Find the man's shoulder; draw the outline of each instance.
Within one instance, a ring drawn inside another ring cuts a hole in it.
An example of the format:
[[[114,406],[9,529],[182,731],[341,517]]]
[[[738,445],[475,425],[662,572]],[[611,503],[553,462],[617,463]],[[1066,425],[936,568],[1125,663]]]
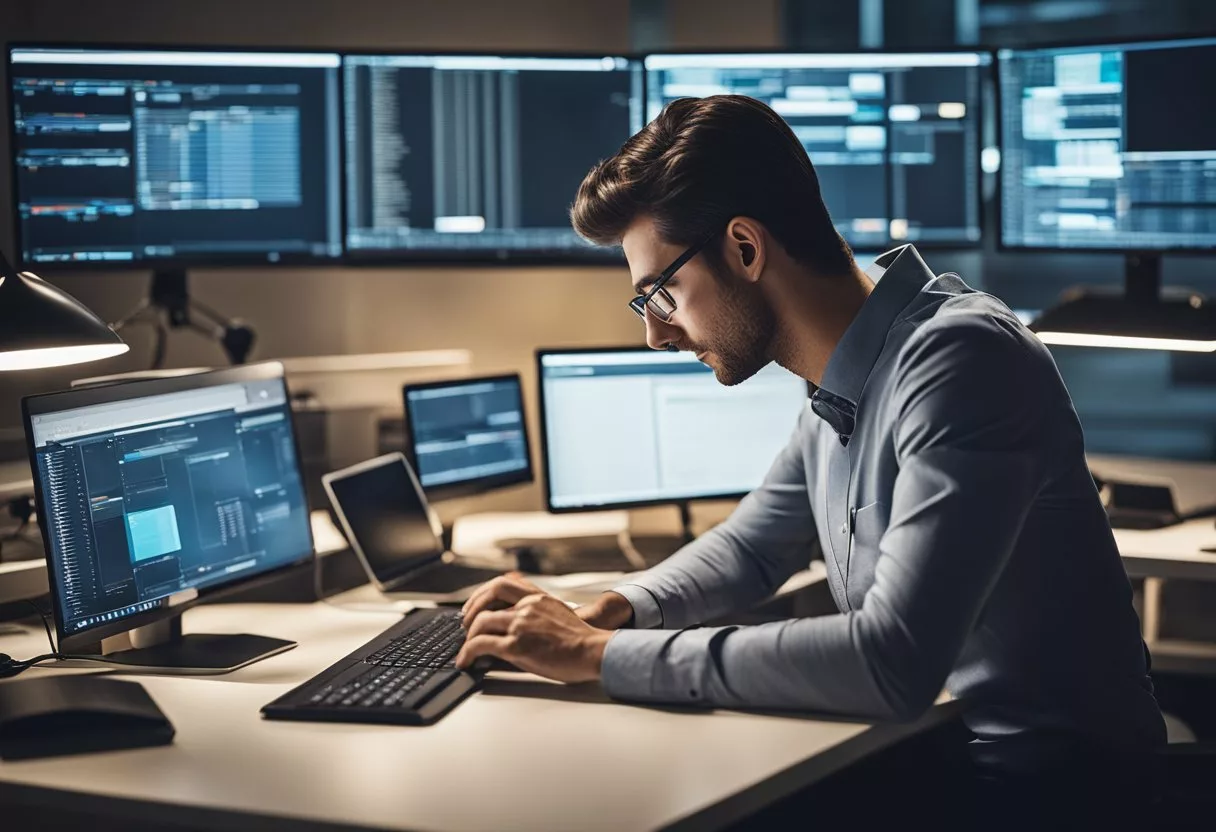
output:
[[[1067,396],[1049,352],[1009,309],[993,298],[978,293],[949,299],[910,332],[898,352],[889,390],[897,454],[904,456],[934,445],[995,451],[1017,448],[1028,453],[1052,454],[1060,441],[1046,426],[1057,425]]]
[[[905,367],[934,358],[967,363],[984,360],[999,360],[1017,363],[1041,364],[1045,358],[1050,363],[1050,355],[1039,340],[1002,301],[983,292],[968,291],[951,295],[909,317],[903,322],[906,327],[899,349],[899,363]]]

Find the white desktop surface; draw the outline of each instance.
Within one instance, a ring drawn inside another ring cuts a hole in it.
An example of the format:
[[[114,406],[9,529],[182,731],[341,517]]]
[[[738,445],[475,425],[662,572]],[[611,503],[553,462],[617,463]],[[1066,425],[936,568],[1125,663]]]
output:
[[[1181,578],[1203,580],[1216,580],[1216,553],[1201,551],[1205,547],[1216,547],[1216,524],[1211,517],[1191,520],[1165,528],[1149,530],[1115,529],[1114,535],[1128,575],[1134,577]]]
[[[312,827],[436,830],[533,829],[593,829],[716,828],[827,775],[877,749],[948,718],[955,706],[941,704],[914,725],[884,725],[784,716],[646,708],[608,702],[598,685],[565,687],[525,674],[500,674],[432,727],[406,727],[265,721],[259,708],[361,645],[397,619],[395,614],[345,611],[324,604],[206,606],[187,613],[186,632],[248,632],[299,640],[300,647],[224,676],[200,678],[138,677],[178,730],[173,746],[0,764],[0,802],[52,806],[154,822],[172,820],[204,828],[263,829],[283,821],[309,821]],[[0,650],[22,658],[46,650],[45,635],[40,631],[0,638]],[[73,671],[34,669],[25,678]]]

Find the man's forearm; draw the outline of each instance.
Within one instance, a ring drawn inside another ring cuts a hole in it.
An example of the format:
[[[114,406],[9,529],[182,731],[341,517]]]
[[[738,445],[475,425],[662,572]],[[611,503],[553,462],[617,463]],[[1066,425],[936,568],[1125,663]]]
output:
[[[613,630],[619,629],[628,625],[633,616],[633,608],[625,597],[616,592],[609,591],[602,594],[596,601],[578,608],[576,612],[582,620],[594,627],[602,629]]]

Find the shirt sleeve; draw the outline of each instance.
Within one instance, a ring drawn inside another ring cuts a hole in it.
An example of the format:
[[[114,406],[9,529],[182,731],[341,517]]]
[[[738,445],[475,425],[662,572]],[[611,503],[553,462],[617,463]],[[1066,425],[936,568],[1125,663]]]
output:
[[[777,457],[761,485],[741,501],[730,517],[655,567],[633,578],[629,583],[615,589],[633,605],[633,628],[676,628],[685,627],[750,606],[773,594],[792,574],[808,566],[817,534],[807,493],[803,448],[811,441],[805,420],[818,418],[806,406],[787,445]]]
[[[1030,508],[1047,477],[1054,450],[1044,417],[1044,396],[1057,395],[1047,382],[1057,376],[1049,355],[1009,320],[958,314],[923,325],[901,350],[894,378],[892,439],[899,464],[888,527],[880,541],[874,581],[859,609],[842,614],[759,625],[674,631],[620,631],[613,636],[604,654],[603,683],[608,694],[619,699],[723,706],[785,708],[831,712],[878,719],[913,719],[930,706],[940,692],[977,617],[1010,556]]]

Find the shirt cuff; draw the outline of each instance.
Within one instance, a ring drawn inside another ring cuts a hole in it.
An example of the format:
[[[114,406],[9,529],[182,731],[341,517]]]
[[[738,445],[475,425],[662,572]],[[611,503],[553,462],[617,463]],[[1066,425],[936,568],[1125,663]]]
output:
[[[618,630],[611,637],[605,648],[601,666],[601,685],[610,698],[624,701],[668,703],[701,706],[708,704],[708,693],[697,680],[704,679],[709,646],[715,630],[670,631]],[[675,649],[677,639],[684,639],[684,649]]]
[[[603,654],[601,669],[601,683],[609,697],[619,700],[644,701],[651,699],[654,676],[654,664],[666,640],[673,634],[632,630],[617,630],[608,641]]]
[[[634,584],[628,584],[612,588],[612,591],[626,598],[633,610],[631,622],[628,626],[637,629],[651,629],[661,627],[663,623],[663,616],[661,607],[652,592],[644,587]]]

